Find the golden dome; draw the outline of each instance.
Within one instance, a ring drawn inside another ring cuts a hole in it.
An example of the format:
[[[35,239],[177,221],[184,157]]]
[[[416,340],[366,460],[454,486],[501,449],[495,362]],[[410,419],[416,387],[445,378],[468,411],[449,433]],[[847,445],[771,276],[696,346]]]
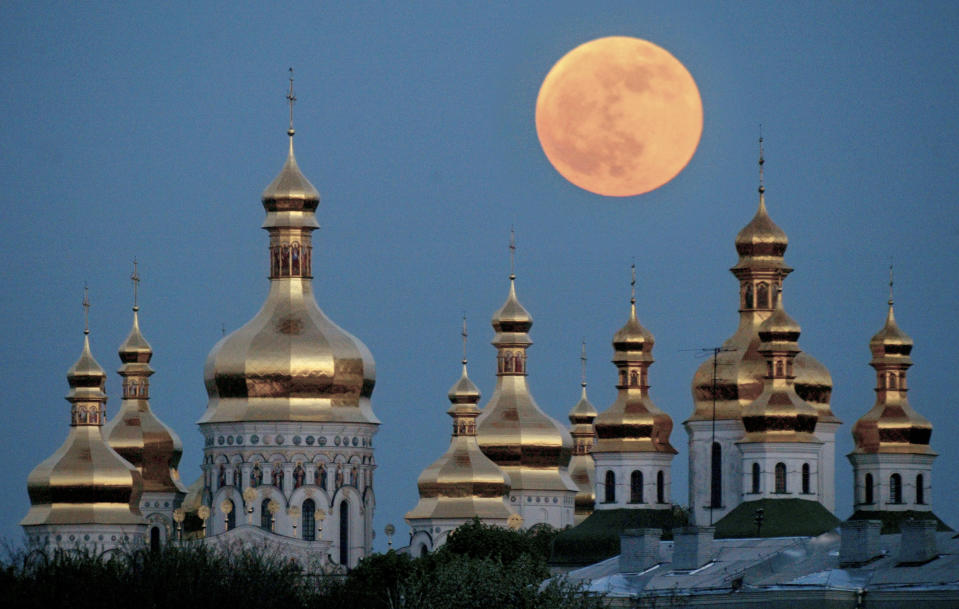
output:
[[[615,333],[613,340],[614,352],[613,362],[618,369],[617,398],[609,408],[596,417],[593,424],[596,431],[597,440],[592,453],[647,452],[678,453],[669,441],[673,425],[671,417],[656,406],[649,396],[648,369],[653,362],[652,349],[655,342],[652,334],[639,324],[636,313],[635,296],[631,300],[630,316],[625,326]]]
[[[510,488],[510,480],[507,474],[482,453],[476,439],[476,419],[480,413],[477,404],[480,397],[479,391],[468,377],[465,360],[461,377],[448,392],[452,405],[448,412],[453,419],[453,430],[450,445],[445,454],[422,472],[417,481],[420,498],[419,503],[405,516],[408,521],[428,518],[443,519],[450,518],[468,520],[474,517],[483,519],[506,520],[512,512],[506,501]]]
[[[767,365],[765,357],[759,353],[759,326],[773,314],[775,292],[792,269],[785,265],[783,257],[788,243],[785,233],[772,221],[767,212],[761,177],[759,207],[754,217],[737,235],[736,244],[739,261],[731,270],[740,282],[739,324],[734,334],[710,357],[702,362],[695,374],[692,383],[694,411],[687,421],[711,420],[714,415],[717,420],[739,419],[744,409],[762,394]],[[830,408],[832,380],[826,367],[807,353],[799,353],[793,362],[795,392],[816,409],[822,422],[840,423]],[[764,161],[760,154],[760,173]]]
[[[767,364],[762,393],[742,411],[742,419],[746,432],[744,442],[816,442],[814,433],[818,417],[816,408],[802,400],[796,392],[794,385],[794,358],[800,351],[797,342],[801,330],[799,324],[784,311],[781,293],[776,300],[776,307],[773,313],[758,329],[758,335],[762,341],[758,348],[759,353],[765,357]]]
[[[290,155],[280,174],[263,193],[263,203],[267,216],[263,226],[270,234],[270,291],[262,308],[253,319],[215,345],[207,358],[204,375],[210,403],[199,424],[241,421],[334,421],[378,424],[370,400],[375,382],[375,365],[371,354],[363,343],[331,321],[316,304],[312,287],[312,256],[311,233],[318,225],[314,213],[320,197],[299,171],[292,153],[292,130]]]
[[[585,380],[583,381],[581,397],[569,414],[569,419],[572,424],[570,432],[574,442],[573,453],[568,466],[570,477],[579,490],[574,499],[575,507],[575,525],[592,513],[595,505],[595,463],[591,455],[595,439],[595,430],[592,424],[598,413],[587,397]]]
[[[176,433],[157,418],[150,407],[149,396],[149,378],[154,372],[149,365],[153,351],[140,332],[138,321],[138,307],[135,305],[132,331],[118,349],[122,364],[119,373],[123,379],[123,397],[119,411],[112,421],[104,426],[103,435],[114,450],[140,471],[144,492],[162,492],[185,493],[177,468],[182,455],[182,444]]]
[[[509,293],[506,303],[494,314],[492,324],[496,332],[492,343],[497,349],[497,383],[493,394],[478,420],[477,440],[484,454],[503,469],[509,476],[513,489],[553,491],[577,491],[576,487],[570,479],[567,469],[572,448],[572,440],[566,429],[539,408],[529,391],[527,383],[526,350],[532,343],[527,333],[532,325],[532,318],[516,297],[515,278],[511,274]]]
[[[888,314],[883,328],[870,341],[871,360],[870,364],[877,372],[876,401],[872,409],[856,422],[852,431],[855,443],[854,453],[879,453],[934,454],[929,445],[933,426],[928,420],[912,408],[908,401],[906,371],[913,364],[910,355],[913,344],[912,339],[898,327],[895,320],[892,301],[890,297]]]
[[[70,389],[66,399],[71,403],[71,427],[66,440],[56,452],[37,466],[29,475],[27,483],[31,506],[29,512],[20,524],[24,526],[73,524],[101,524],[120,525],[145,523],[138,508],[142,489],[139,472],[107,445],[101,434],[107,396],[103,391],[106,375],[90,352],[88,334],[85,330],[83,349],[79,358],[69,370],[67,377]]]

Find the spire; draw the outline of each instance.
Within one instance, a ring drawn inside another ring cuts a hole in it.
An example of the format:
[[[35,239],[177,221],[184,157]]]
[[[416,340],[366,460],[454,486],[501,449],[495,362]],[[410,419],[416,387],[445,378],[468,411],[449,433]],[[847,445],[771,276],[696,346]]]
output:
[[[82,304],[84,311],[84,339],[81,354],[77,361],[68,369],[67,378],[70,389],[66,398],[72,405],[71,412],[71,426],[90,425],[99,426],[103,425],[105,414],[105,404],[107,397],[104,391],[106,376],[105,372],[92,355],[89,337],[89,315],[90,303],[87,286],[84,286],[84,293]]]
[[[587,384],[586,379],[586,365],[587,361],[586,352],[586,341],[583,337],[582,344],[581,355],[580,357],[582,370],[582,374],[581,387],[585,390]]]
[[[510,279],[512,282],[515,278],[515,256],[516,248],[515,233],[513,228],[511,225],[510,232],[509,248],[510,252]]]
[[[448,396],[453,406],[448,412],[452,417],[462,413],[460,405],[466,405],[466,412],[474,417],[480,413],[476,405],[481,397],[478,389],[468,376],[467,367],[467,341],[468,335],[466,317],[464,313],[462,320],[462,328],[461,333],[463,350],[461,378],[457,381],[449,391]]]
[[[760,207],[764,208],[764,194],[765,190],[764,183],[764,149],[763,144],[764,140],[762,136],[762,126],[760,123],[760,134],[758,142],[759,144],[759,158],[758,162],[759,172],[759,181],[758,192],[760,196]]]
[[[652,363],[651,351],[654,341],[653,335],[639,323],[636,308],[636,266],[632,263],[630,286],[631,290],[630,303],[630,314],[627,323],[613,336],[613,345],[616,352],[614,356],[614,362],[622,358],[622,352],[630,352],[641,353],[640,357],[648,359],[649,363]]]
[[[142,335],[139,327],[138,314],[139,309],[138,302],[138,289],[141,279],[138,272],[138,264],[135,258],[133,264],[133,271],[130,277],[133,287],[133,322],[131,330],[119,349],[120,360],[125,363],[137,362],[148,364],[152,356],[152,348]],[[126,396],[126,385],[123,392]]]
[[[319,201],[319,193],[299,169],[294,154],[293,139],[295,132],[293,125],[293,106],[297,99],[293,90],[293,71],[290,67],[289,88],[286,96],[289,106],[289,126],[287,132],[289,139],[289,150],[287,159],[280,173],[264,191],[261,197],[268,212],[274,211],[276,201],[304,201],[313,204],[303,206],[310,211],[314,211]],[[269,216],[264,227],[268,229],[271,225]],[[287,206],[291,211],[297,211]],[[314,219],[311,225],[316,223]]]
[[[765,203],[764,168],[764,139],[760,133],[759,142],[759,184],[758,188],[759,198],[758,208],[753,218],[738,234],[735,242],[740,258],[739,263],[732,269],[739,277],[738,271],[750,268],[769,267],[779,267],[788,272],[783,265],[782,257],[788,245],[788,239],[784,231],[775,224],[768,215]]]
[[[573,449],[568,468],[570,477],[578,489],[574,502],[574,523],[577,524],[593,512],[595,504],[595,465],[591,456],[595,439],[595,430],[593,422],[597,415],[597,411],[588,399],[586,389],[586,342],[583,338],[580,358],[582,370],[581,385],[581,397],[569,413],[568,417],[571,424],[570,432],[573,442]]]
[[[592,427],[592,422],[597,413],[587,396],[586,367],[586,342],[583,338],[580,358],[582,370],[581,385],[581,397],[579,401],[572,409],[569,414],[569,419],[572,424],[571,434],[574,439],[574,454],[588,454],[593,444],[594,431]],[[586,438],[588,435],[588,442],[581,442],[576,438],[581,437]],[[587,443],[589,446],[580,446]]]
[[[287,133],[290,138],[291,154],[292,152],[292,139],[295,134],[295,131],[293,125],[293,107],[296,100],[293,88],[293,68],[289,67],[289,91],[286,97],[289,104],[289,127]]]
[[[512,366],[508,367],[512,372],[525,374],[525,348],[533,344],[527,334],[533,323],[532,317],[518,300],[515,287],[515,252],[516,248],[515,233],[511,227],[509,244],[510,258],[510,273],[509,278],[510,284],[507,300],[493,315],[492,324],[496,334],[493,341],[494,346],[501,347],[510,346],[523,349],[524,353],[514,353],[513,355],[523,360],[518,369]],[[501,356],[500,374],[505,371],[503,367],[504,362]]]

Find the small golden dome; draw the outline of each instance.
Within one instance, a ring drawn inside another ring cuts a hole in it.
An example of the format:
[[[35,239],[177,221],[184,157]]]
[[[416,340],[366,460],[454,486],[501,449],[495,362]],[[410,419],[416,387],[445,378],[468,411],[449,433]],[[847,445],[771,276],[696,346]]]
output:
[[[870,364],[877,372],[876,401],[872,409],[855,423],[852,432],[856,446],[854,453],[935,454],[929,446],[933,425],[912,407],[908,401],[906,372],[912,364],[910,356],[913,340],[897,326],[891,297],[885,325],[870,341],[871,360]]]
[[[591,425],[598,413],[587,397],[585,382],[583,383],[581,397],[569,414],[569,420],[574,425]]]
[[[782,296],[781,291],[777,296],[775,308],[772,314],[758,327],[758,334],[762,343],[793,343],[789,348],[795,348],[796,352],[800,351],[796,344],[802,329],[797,322],[787,314],[782,306]],[[759,350],[763,350],[765,346],[761,344]]]
[[[639,323],[636,312],[635,297],[631,301],[631,309],[630,316],[626,324],[615,333],[612,343],[618,357],[625,353],[641,353],[651,361],[651,351],[655,343],[653,335]]]
[[[453,419],[453,431],[449,448],[441,457],[422,472],[417,481],[420,498],[419,502],[406,516],[407,521],[432,518],[441,519],[449,518],[467,520],[476,517],[486,520],[506,520],[512,512],[507,503],[506,498],[510,490],[510,477],[483,453],[476,440],[476,419],[481,412],[478,408],[479,392],[468,376],[464,359],[462,376],[453,386],[448,396],[452,405],[448,412]]]
[[[595,430],[592,424],[597,415],[597,411],[587,397],[585,380],[582,384],[582,391],[580,399],[569,413],[569,419],[572,424],[570,432],[574,443],[573,453],[568,466],[570,478],[579,489],[574,500],[574,524],[578,524],[592,513],[595,506],[595,462],[591,455],[595,439]]]
[[[138,307],[134,307],[133,329],[118,350],[122,364],[119,373],[123,379],[123,398],[118,414],[103,428],[103,436],[115,451],[140,471],[144,492],[162,492],[185,493],[177,468],[183,452],[181,441],[176,433],[159,419],[151,409],[149,399],[149,378],[155,372],[148,366],[153,353],[140,331],[138,321]]]
[[[735,241],[736,248],[741,258],[764,257],[783,257],[788,245],[788,238],[785,232],[773,222],[768,213],[765,205],[764,196],[761,196],[757,212],[751,220],[737,235]]]
[[[106,395],[103,391],[106,376],[90,351],[88,334],[85,330],[83,349],[78,361],[67,371],[70,390],[67,399],[71,404],[71,427],[66,440],[55,453],[37,466],[29,475],[27,483],[31,506],[29,512],[21,522],[21,526],[106,524],[111,525],[144,524],[138,507],[142,489],[140,476],[137,470],[108,446],[101,434]]]
[[[265,205],[282,201],[292,201],[296,200],[318,202],[320,197],[319,192],[304,175],[299,168],[295,158],[293,147],[293,139],[291,135],[289,142],[289,151],[288,156],[280,172],[272,182],[264,190],[261,197]]]
[[[533,319],[531,315],[517,299],[515,288],[515,275],[510,275],[510,282],[509,293],[506,301],[494,314],[492,320],[492,326],[497,333],[527,333],[530,329],[533,323]]]

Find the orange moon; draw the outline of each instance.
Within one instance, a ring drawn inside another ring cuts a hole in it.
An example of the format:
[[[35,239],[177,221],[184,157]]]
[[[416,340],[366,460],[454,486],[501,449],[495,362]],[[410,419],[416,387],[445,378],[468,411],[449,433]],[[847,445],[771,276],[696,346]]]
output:
[[[560,174],[576,186],[596,194],[615,197],[633,196],[651,191],[671,181],[690,161],[699,143],[703,125],[702,103],[696,83],[683,64],[661,47],[641,39],[617,36],[597,39],[580,45],[561,58],[548,73],[538,93],[535,116],[538,138],[549,161]]]

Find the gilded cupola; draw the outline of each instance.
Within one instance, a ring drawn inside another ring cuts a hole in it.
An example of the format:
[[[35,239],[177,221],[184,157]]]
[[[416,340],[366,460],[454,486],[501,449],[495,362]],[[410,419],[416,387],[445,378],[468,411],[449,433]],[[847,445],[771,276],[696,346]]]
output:
[[[855,443],[854,453],[889,453],[934,454],[929,446],[932,430],[931,423],[911,407],[908,400],[907,369],[912,366],[911,353],[913,341],[898,325],[895,320],[892,293],[892,280],[890,276],[890,295],[886,320],[883,328],[872,337],[869,345],[872,356],[870,364],[876,371],[876,401],[872,409],[856,422],[852,431]]]
[[[291,110],[288,156],[279,174],[263,192],[262,202],[267,215],[263,225],[269,234],[268,262],[270,287],[266,301],[255,317],[244,326],[220,340],[207,357],[204,375],[210,402],[199,424],[239,421],[379,423],[372,410],[371,397],[375,382],[375,364],[370,352],[362,342],[332,322],[317,305],[312,288],[312,232],[319,227],[315,215],[320,195],[298,168],[293,149],[292,105],[294,101],[291,78],[289,99]]]
[[[653,335],[639,323],[636,311],[635,284],[635,266],[633,266],[633,293],[630,300],[630,315],[625,325],[615,333],[613,338],[614,356],[612,361],[617,368],[617,398],[611,406],[597,416],[594,422],[597,438],[593,453],[654,452],[674,454],[678,451],[669,442],[673,424],[672,419],[655,405],[649,395],[648,369],[653,362],[652,349],[655,341]]]
[[[532,325],[532,317],[516,297],[515,274],[511,273],[509,279],[509,291],[505,304],[493,315],[492,324],[495,334],[492,344],[497,348],[497,380],[493,394],[478,420],[477,440],[483,452],[509,475],[513,489],[535,489],[547,491],[577,491],[576,487],[570,478],[567,470],[572,448],[572,440],[567,430],[558,422],[541,410],[530,393],[527,382],[527,350],[532,344],[528,332]]]
[[[420,498],[419,503],[405,516],[408,521],[428,518],[469,520],[474,517],[505,521],[512,513],[506,501],[510,488],[510,479],[504,471],[483,454],[476,440],[476,420],[481,412],[477,406],[481,393],[468,376],[465,352],[466,327],[464,318],[463,336],[464,340],[464,353],[462,373],[458,381],[453,385],[448,394],[451,405],[447,412],[453,419],[451,443],[444,455],[422,472],[417,481]]]
[[[734,334],[716,352],[714,357],[703,362],[695,373],[692,385],[694,411],[688,420],[738,419],[743,409],[761,394],[766,370],[766,359],[759,351],[760,339],[758,333],[760,325],[772,314],[775,307],[777,290],[782,289],[783,279],[793,270],[783,261],[789,238],[769,217],[766,205],[763,173],[764,161],[762,142],[760,137],[759,171],[759,206],[753,218],[737,235],[735,245],[739,257],[736,265],[730,269],[739,282],[739,324]],[[816,408],[820,422],[841,423],[831,410],[832,379],[826,367],[808,353],[800,352],[794,360],[795,391],[802,399]]]
[[[174,431],[157,418],[150,405],[150,387],[149,380],[154,371],[149,364],[153,354],[152,349],[139,328],[137,294],[140,279],[134,262],[134,271],[131,277],[134,287],[133,325],[130,332],[117,351],[122,364],[118,372],[122,379],[122,399],[119,411],[112,421],[105,424],[103,434],[113,449],[138,469],[141,474],[144,492],[162,492],[185,493],[186,489],[180,481],[178,465],[182,455],[182,443]]]
[[[816,442],[814,433],[819,414],[814,407],[806,402],[796,393],[794,385],[795,376],[794,361],[800,350],[797,343],[801,330],[799,324],[786,313],[782,303],[782,293],[778,292],[773,314],[760,325],[758,333],[761,342],[757,349],[766,361],[766,370],[762,393],[743,410],[742,418],[746,433],[744,442]]]
[[[31,505],[29,512],[21,522],[21,526],[94,524],[113,525],[136,525],[144,522],[138,508],[142,490],[141,477],[136,468],[122,458],[104,441],[101,430],[105,417],[106,395],[104,391],[106,375],[91,353],[88,326],[84,330],[84,340],[80,358],[68,369],[67,378],[70,389],[66,398],[71,405],[71,423],[67,439],[56,452],[36,467],[29,475],[27,484]],[[84,308],[88,309],[90,303],[84,294]]]
[[[571,478],[579,490],[575,497],[575,525],[580,522],[593,512],[595,504],[595,463],[591,455],[595,440],[595,431],[593,422],[597,415],[597,411],[587,397],[585,340],[583,341],[581,358],[582,368],[581,396],[568,415],[572,425],[570,431],[573,441],[573,450],[568,469]]]

